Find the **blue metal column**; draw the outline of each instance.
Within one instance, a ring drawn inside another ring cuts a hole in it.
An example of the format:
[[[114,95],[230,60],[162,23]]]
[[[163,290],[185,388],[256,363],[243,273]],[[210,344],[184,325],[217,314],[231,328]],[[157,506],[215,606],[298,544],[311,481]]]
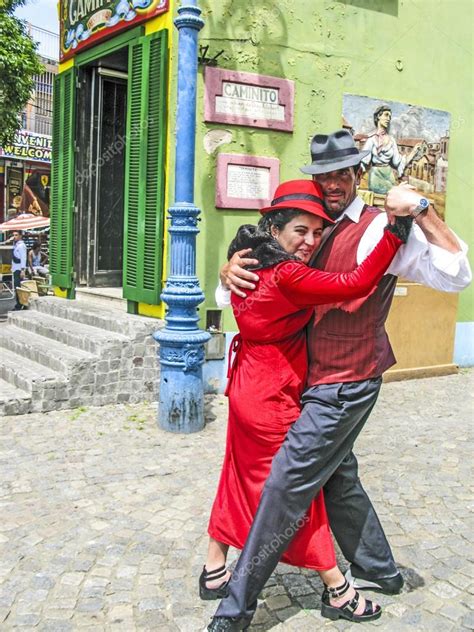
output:
[[[178,88],[176,130],[175,203],[169,210],[171,225],[169,229],[171,238],[170,249],[170,274],[161,297],[168,306],[165,328],[156,332],[153,337],[160,343],[160,360],[161,368],[158,422],[163,429],[173,432],[189,433],[201,430],[204,425],[202,366],[204,359],[204,344],[211,336],[198,328],[197,307],[204,299],[196,273],[196,236],[198,232],[197,223],[200,210],[194,206],[194,185],[197,61],[197,34],[204,24],[196,0],[188,0],[187,4],[179,8],[175,24],[179,31],[178,60]]]

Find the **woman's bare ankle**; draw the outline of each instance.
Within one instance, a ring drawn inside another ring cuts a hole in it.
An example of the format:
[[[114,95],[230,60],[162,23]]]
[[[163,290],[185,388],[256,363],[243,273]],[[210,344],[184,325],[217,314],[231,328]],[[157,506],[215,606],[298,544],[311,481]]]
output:
[[[210,536],[209,541],[207,557],[205,567],[207,571],[212,571],[217,569],[223,566],[225,566],[228,552],[229,546],[211,537]]]
[[[365,598],[356,591],[353,586],[349,583],[341,572],[337,566],[333,568],[319,573],[322,580],[326,587],[330,589],[338,589],[339,593],[343,592],[337,596],[332,596],[330,590],[329,599],[330,604],[334,607],[339,608],[358,595],[358,605],[355,611],[355,614],[360,615],[365,611],[366,603]],[[346,583],[347,581],[347,587],[344,589]]]
[[[338,608],[344,605],[346,602],[351,600],[358,595],[358,604],[354,614],[358,615],[362,615],[364,613],[366,606],[366,601],[362,594],[354,589],[351,583],[348,589],[342,596],[338,597],[330,597],[330,604],[335,607]],[[375,601],[372,606],[376,607],[378,605]]]

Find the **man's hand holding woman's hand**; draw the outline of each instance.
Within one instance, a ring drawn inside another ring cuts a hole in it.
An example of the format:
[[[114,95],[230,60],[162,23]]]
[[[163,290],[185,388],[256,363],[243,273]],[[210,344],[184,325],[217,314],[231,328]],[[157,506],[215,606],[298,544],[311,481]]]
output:
[[[385,201],[385,209],[390,220],[392,215],[400,216],[409,216],[415,209],[417,207],[422,196],[418,193],[414,187],[405,183],[394,187],[388,192]]]
[[[426,212],[416,216],[416,222],[418,226],[423,232],[428,242],[454,254],[462,250],[460,243],[455,235],[437,214],[434,206],[430,204]],[[396,216],[411,216],[419,204],[422,197],[412,186],[406,184],[402,184],[392,188],[387,194],[385,202],[385,209],[387,213],[389,223],[394,224]]]
[[[220,278],[222,285],[242,298],[247,297],[246,293],[238,288],[255,289],[255,283],[260,279],[257,275],[246,269],[246,267],[258,265],[258,260],[251,258],[246,258],[246,255],[250,253],[252,249],[246,249],[236,252],[231,258],[221,269],[220,274]]]

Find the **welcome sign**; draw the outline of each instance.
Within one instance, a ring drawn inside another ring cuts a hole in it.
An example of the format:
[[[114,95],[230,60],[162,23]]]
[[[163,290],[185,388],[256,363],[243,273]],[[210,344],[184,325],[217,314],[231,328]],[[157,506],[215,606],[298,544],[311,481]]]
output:
[[[19,159],[49,163],[51,162],[52,146],[52,137],[48,135],[35,134],[26,130],[21,130],[15,134],[14,143],[3,146],[0,150],[0,157]]]
[[[136,25],[167,11],[169,7],[169,0],[60,0],[60,58],[62,62],[86,48],[118,32]]]

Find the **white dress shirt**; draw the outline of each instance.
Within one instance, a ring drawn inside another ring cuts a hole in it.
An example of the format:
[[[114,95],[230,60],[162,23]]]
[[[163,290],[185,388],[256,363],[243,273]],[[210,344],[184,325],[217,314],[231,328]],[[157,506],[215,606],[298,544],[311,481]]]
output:
[[[472,273],[467,257],[468,246],[456,235],[461,248],[460,252],[452,253],[428,242],[421,228],[414,223],[406,244],[401,247],[395,256],[386,273],[402,277],[410,281],[419,283],[438,290],[448,292],[459,292],[470,284],[472,277]],[[370,224],[362,236],[357,251],[357,263],[359,264],[367,257],[383,236],[383,230],[387,223],[386,213],[380,213]],[[340,221],[346,216],[354,222],[358,224],[365,202],[357,196],[336,221]],[[218,307],[223,308],[230,305],[231,292],[219,284],[215,292],[215,299]]]
[[[15,241],[12,253],[17,259],[21,259],[19,263],[15,263],[12,258],[12,268],[11,266],[12,272],[20,270],[25,270],[26,268],[27,252],[27,248],[23,240],[20,240],[16,242]]]

